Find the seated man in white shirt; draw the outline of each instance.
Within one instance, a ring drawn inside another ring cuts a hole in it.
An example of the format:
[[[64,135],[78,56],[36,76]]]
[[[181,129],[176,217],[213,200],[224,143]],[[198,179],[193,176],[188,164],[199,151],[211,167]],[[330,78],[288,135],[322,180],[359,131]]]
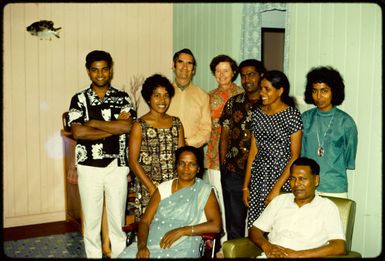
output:
[[[319,174],[320,168],[316,161],[305,157],[301,157],[294,161],[290,169],[291,173],[289,179],[292,193],[282,194],[273,199],[253,225],[249,232],[249,238],[264,251],[262,256],[273,258],[307,258],[320,257],[345,254],[345,237],[338,209],[336,205],[328,199],[320,196],[314,193],[320,181]],[[263,236],[267,231],[268,239]]]

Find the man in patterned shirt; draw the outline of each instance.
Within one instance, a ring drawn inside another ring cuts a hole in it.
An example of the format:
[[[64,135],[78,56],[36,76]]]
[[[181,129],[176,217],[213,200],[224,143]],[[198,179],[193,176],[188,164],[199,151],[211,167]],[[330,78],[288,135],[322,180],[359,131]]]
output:
[[[242,200],[242,192],[243,182],[250,145],[251,134],[247,127],[248,114],[259,99],[260,85],[260,79],[266,70],[262,62],[254,59],[248,59],[240,63],[239,68],[242,86],[246,92],[233,96],[229,99],[224,107],[220,121],[222,127],[219,148],[221,171],[221,180],[225,211],[226,227],[228,240],[243,237],[245,236],[245,222],[247,213],[247,209]]]
[[[137,116],[132,103],[127,93],[114,88],[110,84],[113,72],[113,62],[109,53],[102,51],[96,50],[89,53],[86,58],[86,69],[92,83],[90,87],[77,93],[72,97],[69,112],[69,123],[73,136],[77,141],[75,152],[78,176],[78,184],[83,216],[85,250],[88,258],[102,258],[102,252],[100,236],[103,205],[103,196],[105,193],[107,216],[111,246],[111,257],[117,257],[126,246],[126,237],[122,229],[124,222],[127,193],[127,177],[129,170],[127,140],[133,118]]]

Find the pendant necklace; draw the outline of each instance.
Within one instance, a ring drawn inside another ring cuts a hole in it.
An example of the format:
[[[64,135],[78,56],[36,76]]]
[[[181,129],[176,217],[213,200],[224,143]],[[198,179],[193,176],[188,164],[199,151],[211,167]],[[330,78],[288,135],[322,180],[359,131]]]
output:
[[[317,154],[319,157],[323,157],[325,153],[325,150],[323,146],[324,144],[326,135],[332,123],[334,118],[334,113],[333,115],[323,136],[323,139],[322,144],[320,143],[319,132],[319,121],[317,121],[317,137],[318,145]],[[318,118],[318,115],[317,116]]]

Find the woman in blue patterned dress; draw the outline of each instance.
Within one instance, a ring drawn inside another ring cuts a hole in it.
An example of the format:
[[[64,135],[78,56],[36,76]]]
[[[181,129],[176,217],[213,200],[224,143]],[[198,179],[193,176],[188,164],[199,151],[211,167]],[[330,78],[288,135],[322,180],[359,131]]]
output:
[[[137,222],[143,214],[145,208],[148,204],[151,196],[161,182],[176,178],[175,168],[175,152],[178,147],[184,146],[184,136],[183,127],[181,121],[176,117],[168,115],[166,112],[169,107],[171,99],[174,94],[174,88],[167,78],[158,74],[154,74],[146,79],[143,84],[141,92],[144,99],[149,105],[150,111],[138,119],[133,125],[130,133],[129,144],[129,164],[136,177],[135,181],[136,201],[133,206],[129,206],[129,212],[134,212]]]
[[[251,117],[250,128],[252,134],[250,151],[248,159],[243,188],[243,200],[245,205],[249,208],[248,215],[247,227],[251,228],[254,222],[273,198],[279,194],[281,190],[286,191],[290,191],[290,187],[288,181],[290,165],[300,155],[302,132],[302,124],[301,115],[296,106],[294,98],[289,96],[290,85],[285,73],[278,71],[269,71],[263,77],[261,81],[261,91],[260,93],[262,105],[252,111]]]
[[[196,258],[200,257],[199,248],[201,241],[201,235],[205,233],[219,233],[221,230],[221,220],[219,206],[213,187],[206,182],[196,177],[197,174],[203,166],[199,150],[191,146],[186,146],[178,149],[175,156],[177,160],[176,164],[177,178],[164,182],[158,186],[152,196],[138,227],[138,241],[130,245],[120,254],[119,258]]]

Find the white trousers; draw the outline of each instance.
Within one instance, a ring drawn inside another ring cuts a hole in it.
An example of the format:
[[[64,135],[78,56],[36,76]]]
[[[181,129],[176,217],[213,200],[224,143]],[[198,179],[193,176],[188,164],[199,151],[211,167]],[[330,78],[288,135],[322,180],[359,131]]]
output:
[[[217,192],[217,197],[219,201],[219,205],[221,213],[222,221],[222,225],[225,233],[221,240],[222,246],[227,239],[226,223],[225,218],[223,195],[221,183],[221,174],[219,170],[209,169],[205,171],[203,179],[207,180],[210,184],[216,188]]]
[[[113,160],[107,167],[94,167],[77,164],[78,178],[78,184],[83,216],[84,234],[84,242],[87,258],[102,258],[101,233],[101,225],[103,206],[103,194],[105,197],[109,236],[111,244],[111,258],[117,257],[126,247],[126,235],[122,228],[125,221],[125,213],[127,194],[127,176],[129,171],[129,167],[117,167],[117,160]]]

